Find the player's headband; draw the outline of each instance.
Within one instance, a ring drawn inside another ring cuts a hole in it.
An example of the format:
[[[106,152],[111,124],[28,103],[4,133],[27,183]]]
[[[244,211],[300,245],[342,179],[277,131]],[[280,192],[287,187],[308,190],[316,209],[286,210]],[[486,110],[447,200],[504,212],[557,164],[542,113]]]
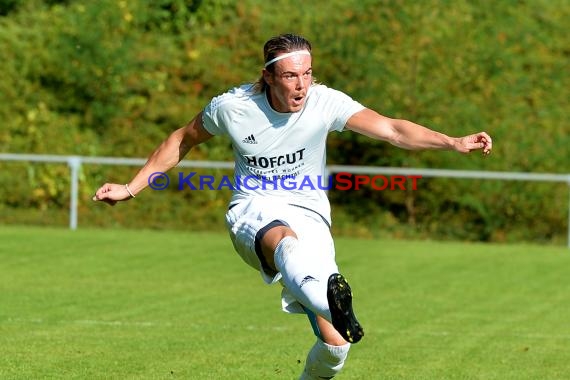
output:
[[[307,50],[301,50],[299,51],[295,51],[280,55],[265,63],[264,68],[266,68],[270,65],[278,61],[289,57],[295,55],[311,55],[311,53]]]

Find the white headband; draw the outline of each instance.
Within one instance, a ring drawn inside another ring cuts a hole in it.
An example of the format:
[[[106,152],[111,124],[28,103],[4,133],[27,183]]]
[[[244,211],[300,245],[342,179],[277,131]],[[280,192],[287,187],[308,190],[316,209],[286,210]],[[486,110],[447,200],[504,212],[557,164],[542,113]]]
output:
[[[301,55],[311,55],[311,53],[307,50],[301,50],[299,51],[295,51],[280,55],[269,61],[265,63],[264,68],[266,68],[270,65],[280,60],[287,58],[291,56],[300,54]]]

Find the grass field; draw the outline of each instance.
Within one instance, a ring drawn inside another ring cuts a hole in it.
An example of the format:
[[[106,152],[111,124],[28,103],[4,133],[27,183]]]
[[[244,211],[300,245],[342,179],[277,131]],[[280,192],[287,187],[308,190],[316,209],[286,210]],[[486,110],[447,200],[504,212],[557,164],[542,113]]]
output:
[[[265,286],[258,274],[240,261],[226,235],[195,233],[113,230],[68,230],[1,226],[0,231],[0,379],[295,379],[300,374],[306,353],[315,340],[304,317],[280,312],[279,286]],[[570,379],[570,250],[556,247],[337,239],[338,263],[354,289],[356,311],[367,333],[361,343],[354,345],[340,379]]]

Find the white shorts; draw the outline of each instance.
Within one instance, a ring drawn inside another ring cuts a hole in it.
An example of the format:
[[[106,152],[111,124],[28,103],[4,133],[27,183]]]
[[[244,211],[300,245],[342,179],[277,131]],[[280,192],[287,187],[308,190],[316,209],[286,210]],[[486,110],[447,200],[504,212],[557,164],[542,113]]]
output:
[[[330,232],[330,228],[324,219],[316,212],[299,206],[295,206],[274,198],[257,197],[249,200],[245,200],[233,206],[226,214],[226,222],[234,248],[244,261],[249,265],[259,271],[264,281],[269,284],[275,283],[281,279],[281,274],[263,265],[262,260],[256,251],[256,237],[261,230],[275,221],[290,227],[310,255],[321,264],[324,273],[337,273],[338,269],[335,259],[335,252],[334,243]],[[282,302],[283,310],[287,312],[297,312],[304,313],[303,308],[284,287],[282,294]]]

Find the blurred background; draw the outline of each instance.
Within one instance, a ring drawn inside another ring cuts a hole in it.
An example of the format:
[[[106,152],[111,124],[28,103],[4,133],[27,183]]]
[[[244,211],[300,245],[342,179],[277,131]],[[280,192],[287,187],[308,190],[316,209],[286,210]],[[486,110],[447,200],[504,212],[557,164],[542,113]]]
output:
[[[0,0],[0,153],[11,153],[146,158],[170,132],[186,123],[215,96],[236,85],[256,80],[262,68],[264,41],[277,34],[289,32],[302,34],[313,43],[313,70],[319,82],[342,91],[386,116],[409,119],[456,137],[485,129],[494,139],[494,153],[489,157],[443,152],[409,152],[347,132],[329,135],[328,164],[565,174],[570,174],[569,74],[570,45],[567,26],[570,19],[570,2],[565,0],[491,1],[406,1],[332,0],[325,2],[290,1],[168,0],[144,1]],[[335,234],[348,236],[503,242],[521,241],[565,245],[568,231],[570,193],[568,183],[444,178],[424,178],[418,181],[418,191],[330,191]],[[224,231],[223,217],[230,191],[147,190],[134,200],[112,208],[90,201],[94,191],[105,182],[127,183],[138,167],[83,164],[79,173],[78,228],[141,228]],[[70,169],[65,163],[0,162],[0,224],[69,225]],[[195,149],[187,158],[195,160],[232,161],[232,154],[228,139],[216,138]],[[209,175],[230,175],[230,170],[183,169]]]

